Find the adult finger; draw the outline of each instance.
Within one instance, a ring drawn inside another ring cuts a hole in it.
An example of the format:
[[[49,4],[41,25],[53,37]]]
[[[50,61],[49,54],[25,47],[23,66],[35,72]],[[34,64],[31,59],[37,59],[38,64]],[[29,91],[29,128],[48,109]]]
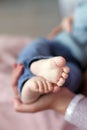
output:
[[[41,97],[34,103],[30,104],[26,104],[22,103],[19,99],[16,98],[14,101],[14,107],[17,112],[30,113],[32,113],[44,110],[49,109],[51,109],[52,106],[51,106],[55,98],[55,95],[57,94],[48,94],[46,95]]]

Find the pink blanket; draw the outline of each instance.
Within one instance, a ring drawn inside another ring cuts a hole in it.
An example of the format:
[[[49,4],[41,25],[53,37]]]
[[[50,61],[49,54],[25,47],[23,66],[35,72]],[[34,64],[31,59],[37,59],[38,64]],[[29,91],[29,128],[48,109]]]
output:
[[[11,67],[12,65],[15,61],[15,59],[18,53],[25,45],[25,44],[30,42],[31,40],[30,38],[24,37],[20,38],[22,37],[4,36],[0,36],[0,92],[1,90],[0,99],[0,130],[79,130],[79,129],[73,126],[66,122],[62,116],[55,112],[50,110],[45,111],[36,113],[34,114],[27,114],[19,113],[15,112],[13,108],[12,101],[13,93],[11,89]]]

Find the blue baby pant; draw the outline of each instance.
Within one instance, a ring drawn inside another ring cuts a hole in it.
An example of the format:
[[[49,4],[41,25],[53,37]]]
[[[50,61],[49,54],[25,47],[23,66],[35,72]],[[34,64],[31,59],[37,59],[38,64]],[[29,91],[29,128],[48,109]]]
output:
[[[23,86],[25,82],[29,79],[35,75],[29,70],[30,66],[34,61],[42,59],[45,59],[57,56],[62,56],[66,59],[67,63],[67,64],[70,68],[70,72],[69,76],[64,85],[68,87],[71,91],[76,92],[78,89],[80,85],[82,77],[81,72],[81,70],[86,68],[87,66],[87,15],[87,2],[85,1],[84,1],[80,3],[79,4],[75,11],[74,16],[74,20],[72,26],[72,32],[70,33],[63,31],[56,36],[53,40],[48,40],[44,38],[41,38],[34,41],[26,47],[23,50],[20,54],[17,61],[18,63],[22,63],[24,66],[24,71],[22,75],[20,77],[18,81],[18,89],[20,93],[21,91]]]
[[[26,81],[34,76],[35,76],[30,70],[30,66],[32,63],[33,62],[37,60],[50,58],[53,57],[58,56],[62,56],[66,59],[67,63],[67,66],[71,67],[70,68],[70,72],[69,76],[64,85],[68,87],[71,91],[76,92],[78,89],[80,85],[82,77],[81,70],[78,63],[73,57],[70,51],[67,47],[56,41],[52,40],[48,40],[44,38],[40,38],[27,45],[19,55],[18,60],[17,58],[17,63],[22,63],[24,65],[24,69],[23,73],[20,77],[18,81],[18,87],[19,93],[21,93],[23,86]]]
[[[73,56],[74,57],[79,61],[83,68],[86,68],[87,66],[87,0],[86,1],[80,2],[77,7],[74,13],[74,18],[72,26],[72,31],[73,32],[69,33],[65,31],[63,31],[54,38],[54,40],[58,41],[59,42],[63,45],[66,45],[67,48],[69,48]]]

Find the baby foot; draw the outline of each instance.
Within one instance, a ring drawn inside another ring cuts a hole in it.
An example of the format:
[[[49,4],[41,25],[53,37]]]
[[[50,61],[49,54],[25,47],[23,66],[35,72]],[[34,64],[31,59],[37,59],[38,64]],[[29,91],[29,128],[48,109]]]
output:
[[[34,77],[32,78],[27,81],[26,82],[23,87],[21,95],[21,98],[24,103],[30,103],[36,101],[40,95],[47,93],[52,92],[54,88],[53,84],[41,77]]]
[[[59,86],[63,86],[63,85],[68,77],[68,74],[70,70],[69,71],[69,67],[66,66],[66,61],[63,57],[59,56],[58,57],[54,57],[49,59],[44,59],[36,61],[31,64],[30,69],[32,72],[33,73],[38,76],[42,76],[43,77],[50,82],[58,85]]]

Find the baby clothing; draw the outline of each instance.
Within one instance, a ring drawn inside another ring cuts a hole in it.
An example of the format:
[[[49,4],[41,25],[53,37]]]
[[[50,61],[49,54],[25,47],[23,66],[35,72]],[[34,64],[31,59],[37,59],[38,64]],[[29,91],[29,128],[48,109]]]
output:
[[[72,25],[72,31],[73,32],[69,33],[65,31],[63,31],[57,35],[54,39],[55,40],[56,40],[62,44],[66,45],[70,50],[73,56],[79,61],[83,68],[86,68],[87,66],[87,16],[86,18],[87,10],[87,0],[86,1],[80,2],[77,7],[74,13],[74,21]]]
[[[87,2],[81,2],[76,9],[74,15],[74,21],[72,25],[72,33],[69,33],[65,31],[63,31],[56,36],[55,37],[54,39],[50,40],[49,40],[45,38],[40,38],[34,41],[23,49],[23,50],[19,55],[18,60],[17,58],[17,63],[22,63],[24,66],[24,71],[20,77],[18,81],[18,87],[19,93],[21,93],[24,83],[29,79],[34,76],[35,76],[30,70],[30,66],[34,61],[42,59],[45,59],[57,56],[62,56],[66,59],[67,63],[67,67],[68,65],[70,68],[70,72],[69,76],[64,85],[65,86],[67,86],[71,91],[76,92],[78,89],[81,83],[82,75],[82,71],[87,65],[87,59],[86,61],[87,53],[87,43],[86,45],[87,39],[87,19],[85,15],[87,11]]]
[[[73,57],[69,49],[65,46],[61,44],[56,41],[52,40],[50,41],[44,38],[39,38],[41,39],[38,39],[27,45],[20,54],[17,61],[18,63],[22,63],[24,65],[24,69],[23,73],[20,77],[18,81],[18,88],[19,92],[21,92],[23,85],[26,81],[34,76],[35,76],[30,70],[30,66],[34,61],[42,59],[46,59],[57,56],[62,56],[66,59],[67,63],[67,66],[71,67],[70,68],[70,72],[69,76],[64,85],[69,87],[70,90],[75,91],[77,90],[81,82],[81,78],[82,78],[81,74],[81,70],[78,63]]]

